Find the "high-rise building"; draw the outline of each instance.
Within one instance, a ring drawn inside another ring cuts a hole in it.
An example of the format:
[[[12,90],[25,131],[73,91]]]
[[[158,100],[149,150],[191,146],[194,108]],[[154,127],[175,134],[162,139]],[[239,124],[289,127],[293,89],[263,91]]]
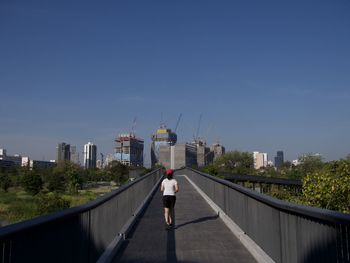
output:
[[[57,162],[64,161],[70,161],[70,144],[67,144],[64,142],[60,143],[58,143],[57,150]]]
[[[255,169],[259,169],[263,167],[267,167],[268,163],[268,157],[267,153],[253,152],[254,166]]]
[[[79,155],[79,153],[77,151],[77,147],[72,145],[71,147],[70,145],[70,158],[71,162],[72,162],[76,164],[80,164]]]
[[[87,143],[89,144],[85,144],[84,147],[84,166],[86,169],[89,168],[96,168],[96,165],[97,149],[96,145],[95,145],[90,142]]]
[[[119,134],[117,138],[115,139],[116,145],[116,160],[126,165],[136,167],[142,167],[143,165],[143,158],[144,142],[142,139],[136,138],[136,137],[134,133],[128,133],[124,134]]]
[[[284,155],[283,151],[277,151],[277,156],[275,158],[275,166],[276,168],[280,168],[282,165],[284,161]]]
[[[177,137],[176,133],[171,131],[171,129],[167,129],[163,124],[156,132],[156,133],[152,135],[151,154],[151,164],[153,168],[156,165],[161,163],[160,160],[160,147],[163,146],[170,146],[175,145],[177,141]]]

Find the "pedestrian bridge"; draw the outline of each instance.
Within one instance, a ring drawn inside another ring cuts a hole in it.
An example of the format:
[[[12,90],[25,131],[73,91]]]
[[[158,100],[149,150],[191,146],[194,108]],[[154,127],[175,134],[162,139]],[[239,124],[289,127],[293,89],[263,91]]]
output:
[[[179,181],[180,191],[177,195],[175,210],[175,227],[171,230],[165,230],[159,186],[162,179],[162,170],[156,170],[88,204],[51,214],[24,222],[0,228],[0,242],[1,246],[0,257],[1,262],[159,262],[181,262],[185,263],[206,262],[350,262],[350,216],[327,210],[307,207],[286,203],[234,184],[189,168],[176,170],[175,177]]]

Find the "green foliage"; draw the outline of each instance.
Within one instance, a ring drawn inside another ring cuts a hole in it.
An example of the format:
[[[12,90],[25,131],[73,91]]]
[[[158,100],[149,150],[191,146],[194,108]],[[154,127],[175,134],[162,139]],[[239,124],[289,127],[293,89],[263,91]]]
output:
[[[46,184],[49,191],[62,192],[66,190],[71,191],[69,192],[75,193],[81,188],[84,180],[83,179],[84,170],[78,165],[68,161],[63,161],[58,163],[58,165],[53,169],[52,174],[47,176]]]
[[[45,181],[46,187],[50,192],[57,192],[61,193],[65,191],[67,183],[66,177],[62,174],[50,174],[45,177]]]
[[[8,188],[12,185],[12,182],[10,176],[5,172],[0,172],[0,186],[3,191],[7,192]]]
[[[298,159],[299,159],[300,164],[296,167],[300,172],[301,175],[304,176],[313,172],[321,170],[323,168],[324,164],[322,160],[322,157],[318,155],[315,155],[310,153],[299,157]]]
[[[36,205],[34,201],[32,201],[36,198],[32,196],[23,191],[13,191],[12,187],[8,192],[4,192],[0,193],[0,221],[8,223],[14,223],[25,220],[30,219],[37,216],[36,209]]]
[[[268,167],[262,167],[254,173],[254,174],[267,177],[278,177],[278,174],[275,168],[271,166],[266,166]]]
[[[31,195],[35,195],[39,193],[42,190],[43,186],[43,181],[39,173],[38,173],[34,171],[26,171],[22,177],[21,183],[26,192],[30,193]]]
[[[69,190],[72,193],[77,193],[79,188],[80,190],[81,188],[83,183],[83,179],[78,171],[74,169],[70,170],[69,169],[67,176],[68,174]]]
[[[254,172],[254,165],[253,156],[252,154],[248,152],[232,151],[233,152],[228,152],[220,157],[214,162],[214,166],[218,169],[219,172],[227,172],[237,174],[250,174]]]
[[[268,194],[275,198],[289,202],[297,203],[300,204],[304,204],[304,200],[302,195],[301,193],[297,193],[293,190],[287,187],[272,185],[269,193]]]
[[[114,161],[110,163],[107,169],[107,171],[110,177],[114,181],[119,185],[126,182],[128,180],[129,168],[125,165],[117,161]]]
[[[203,172],[211,175],[216,176],[218,175],[218,168],[214,165],[208,165],[203,168],[202,169]]]
[[[325,165],[323,161],[321,156],[312,154],[313,153],[309,153],[299,157],[298,159],[300,163],[300,164],[296,166],[292,165],[289,161],[283,163],[282,165],[277,171],[276,177],[286,178],[293,179],[301,179],[310,173],[321,170],[324,166]]]
[[[308,174],[303,178],[303,195],[308,205],[344,212],[350,212],[350,162],[347,160],[340,160],[338,161],[334,161],[329,163],[320,170],[317,170]]]
[[[70,207],[70,202],[67,200],[61,197],[57,194],[40,194],[37,199],[37,211],[39,215],[41,215],[61,210],[65,209]]]

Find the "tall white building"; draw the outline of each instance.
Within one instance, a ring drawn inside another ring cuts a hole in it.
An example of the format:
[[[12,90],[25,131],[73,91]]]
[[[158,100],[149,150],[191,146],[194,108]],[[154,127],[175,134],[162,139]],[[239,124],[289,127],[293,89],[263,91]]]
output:
[[[253,152],[254,166],[255,169],[260,169],[262,167],[267,167],[268,163],[268,157],[267,153]]]
[[[96,168],[97,153],[97,149],[96,145],[95,145],[90,142],[87,143],[89,144],[85,144],[84,147],[84,167],[87,168]]]

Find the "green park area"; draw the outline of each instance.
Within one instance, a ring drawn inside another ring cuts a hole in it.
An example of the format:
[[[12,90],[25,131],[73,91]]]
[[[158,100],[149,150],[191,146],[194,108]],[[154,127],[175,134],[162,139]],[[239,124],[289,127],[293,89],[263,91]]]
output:
[[[40,216],[52,212],[84,204],[117,188],[128,181],[129,177],[129,168],[117,162],[113,162],[107,167],[103,169],[84,169],[77,165],[70,162],[62,162],[52,169],[30,170],[26,168],[14,168],[10,170],[4,170],[0,171],[0,225],[5,225],[14,223]]]

